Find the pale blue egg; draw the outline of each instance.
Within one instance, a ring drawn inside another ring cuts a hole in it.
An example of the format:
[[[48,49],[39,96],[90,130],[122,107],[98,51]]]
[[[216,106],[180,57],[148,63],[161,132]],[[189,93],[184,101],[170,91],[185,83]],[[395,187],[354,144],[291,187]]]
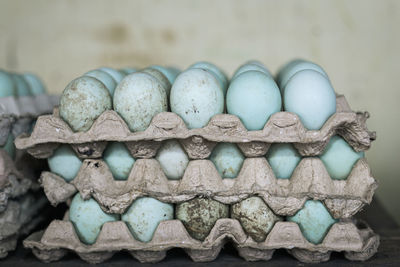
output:
[[[10,75],[11,76],[13,80],[15,85],[16,91],[17,96],[31,96],[32,94],[31,92],[28,84],[22,76],[23,75],[21,75],[14,73]]]
[[[11,76],[8,72],[1,70],[0,71],[0,97],[16,96],[16,91],[14,82]]]
[[[159,71],[167,78],[171,85],[172,85],[177,75],[175,71],[167,67],[165,67],[157,65],[153,65],[149,67],[155,69]]]
[[[257,60],[250,60],[244,63],[247,64],[254,64],[264,68],[266,68],[266,67],[261,61]]]
[[[162,72],[155,68],[150,67],[142,70],[140,71],[151,75],[154,77],[161,83],[167,94],[167,97],[169,97],[171,88],[171,84],[167,78]]]
[[[59,146],[47,160],[49,165],[50,171],[58,175],[68,182],[73,180],[79,172],[82,162],[69,145],[64,144]]]
[[[336,135],[331,138],[328,144],[320,158],[324,164],[328,172],[332,179],[337,179],[342,180],[347,178],[356,162],[360,159],[364,157],[364,152],[357,152],[341,137]]]
[[[256,71],[246,71],[235,78],[231,83],[228,89],[227,96],[227,112],[240,118],[245,127],[249,130],[262,130],[271,115],[281,110],[281,106],[282,104],[280,92],[274,80],[269,76],[262,72]]]
[[[16,149],[14,143],[14,137],[10,132],[7,138],[6,143],[2,146],[0,146],[0,148],[5,150],[7,152],[11,159],[15,159]]]
[[[172,75],[172,79],[173,81],[171,83],[172,85],[178,75],[181,73],[181,70],[175,67],[171,66],[167,67],[168,71],[169,70]]]
[[[119,71],[123,73],[125,76],[133,73],[137,71],[135,68],[126,67],[119,70]]]
[[[59,109],[60,117],[69,124],[74,131],[84,132],[90,129],[90,128],[94,122],[103,112],[112,108],[112,99],[110,94],[104,84],[97,79],[87,76],[82,76],[70,82],[64,90],[61,96]]]
[[[302,59],[295,59],[293,60],[292,60],[283,65],[278,71],[276,77],[276,81],[280,89],[282,90],[281,83],[283,77],[288,71],[291,68],[295,65],[302,62],[308,62]]]
[[[69,211],[69,219],[73,224],[76,232],[79,238],[83,243],[88,244],[94,244],[99,234],[104,223],[109,222],[118,221],[120,216],[115,214],[108,214],[103,211],[100,207],[98,203],[93,199],[83,200],[78,192],[74,197],[71,203]]]
[[[98,69],[101,70],[109,74],[113,78],[117,85],[118,84],[121,82],[125,75],[122,74],[122,73],[115,69],[107,67],[102,67]]]
[[[99,69],[94,69],[96,70],[92,70],[84,74],[84,76],[86,76],[98,79],[99,81],[103,83],[109,92],[111,96],[113,96],[115,89],[117,85],[116,81],[115,81],[111,75],[104,71]]]
[[[149,125],[152,119],[156,114],[167,111],[167,95],[165,90],[160,81],[151,75],[143,72],[136,72],[125,77],[115,90],[114,99],[114,110],[124,119],[131,131],[144,131]]]
[[[301,157],[296,149],[291,144],[283,143],[275,143],[277,144],[272,144],[268,151],[266,157],[274,173],[276,178],[281,179],[289,179],[293,173],[294,170],[297,166],[301,159]]]
[[[209,159],[213,162],[222,178],[236,178],[239,173],[242,166],[244,160],[244,156],[236,144],[228,143],[219,143],[213,150]]]
[[[189,129],[204,127],[214,115],[223,113],[224,107],[224,95],[219,83],[215,76],[206,70],[193,68],[181,73],[176,79],[171,89],[170,101],[171,111],[179,115],[184,121]]]
[[[287,217],[287,221],[295,222],[298,224],[303,235],[308,241],[314,244],[318,244],[321,243],[332,225],[337,222],[331,215],[321,201],[307,200],[303,208],[297,212],[294,216]]]
[[[141,197],[143,198],[136,199],[126,212],[122,216],[122,220],[126,222],[129,228],[135,239],[144,242],[148,242],[152,240],[155,231],[161,221],[172,220],[174,215],[174,208],[172,204],[164,203],[156,199],[148,197]]]
[[[189,67],[190,68],[199,68],[204,69],[211,72],[217,79],[220,83],[221,84],[224,95],[225,95],[228,87],[228,79],[225,73],[219,68],[215,65],[209,62],[201,61],[199,62],[197,62]]]
[[[131,155],[129,151],[123,143],[117,142],[110,142],[105,150],[103,154],[103,158],[113,175],[114,179],[119,180],[126,180],[129,175],[135,160]]]
[[[283,94],[284,100],[284,110],[290,112],[297,114],[305,127],[309,130],[318,130],[322,127],[329,117],[333,115],[336,111],[336,95],[328,79],[320,73],[313,70],[304,70],[295,74],[289,81],[286,86]]]
[[[326,73],[320,66],[316,64],[311,62],[303,61],[300,60],[292,63],[286,70],[286,71],[281,74],[281,78],[279,86],[283,91],[290,78],[298,72],[304,70],[313,70],[318,72],[327,78],[328,82],[329,80],[328,76]]]
[[[259,71],[264,73],[272,78],[272,76],[270,72],[266,68],[261,66],[257,64],[253,64],[247,63],[243,65],[242,65],[237,69],[232,77],[231,84],[232,82],[232,80],[236,78],[236,77],[242,73],[246,72],[247,71]]]
[[[24,72],[23,77],[28,84],[30,88],[30,93],[31,91],[32,95],[39,95],[44,94],[46,93],[46,89],[43,83],[40,78],[36,75],[31,73],[25,73]]]
[[[175,180],[181,179],[183,176],[186,168],[189,162],[188,156],[178,141],[174,140],[169,140],[164,142],[158,151],[156,157],[164,173],[168,179]]]

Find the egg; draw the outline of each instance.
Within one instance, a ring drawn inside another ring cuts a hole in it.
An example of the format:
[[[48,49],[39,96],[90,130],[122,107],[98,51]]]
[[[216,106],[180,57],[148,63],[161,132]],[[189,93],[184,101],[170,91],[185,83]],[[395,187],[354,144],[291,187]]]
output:
[[[178,75],[181,73],[181,70],[175,67],[171,66],[167,67],[167,68],[172,76],[173,81],[171,83],[172,85]]]
[[[112,108],[112,99],[110,94],[104,84],[97,79],[86,76],[82,76],[70,82],[64,90],[61,96],[59,109],[60,117],[69,124],[73,131],[84,132],[90,129],[90,128],[94,122],[103,112]]]
[[[293,216],[287,217],[287,221],[295,222],[298,224],[303,235],[308,241],[314,244],[318,244],[321,243],[332,225],[338,221],[334,219],[326,208],[321,201],[311,200],[307,200],[304,205],[304,207],[300,210]]]
[[[147,68],[140,71],[146,73],[147,73],[153,76],[154,77],[161,83],[167,94],[167,97],[169,97],[171,88],[171,84],[167,78],[162,72],[157,69],[153,68]]]
[[[144,131],[149,125],[153,117],[158,113],[167,111],[167,95],[165,90],[160,81],[151,75],[143,72],[138,72],[126,76],[123,80],[117,87],[114,96],[114,110],[124,119],[131,131]]]
[[[69,219],[73,224],[76,232],[80,240],[84,243],[89,245],[94,244],[99,234],[104,223],[108,222],[119,221],[119,215],[105,213],[100,207],[98,203],[93,199],[83,200],[78,192],[74,197],[71,203],[69,211]]]
[[[357,152],[341,137],[336,135],[331,138],[328,144],[323,153],[319,156],[326,168],[328,172],[332,179],[343,180],[347,178],[356,162],[360,159],[364,157],[364,152]]]
[[[277,75],[276,76],[276,81],[280,89],[282,90],[281,84],[283,76],[287,73],[289,69],[293,67],[295,65],[302,62],[308,62],[302,59],[295,59],[293,60],[292,60],[283,65],[278,71]]]
[[[10,132],[7,138],[6,143],[2,146],[0,146],[0,148],[5,150],[7,152],[11,159],[15,159],[16,149],[14,143],[14,137]]]
[[[117,85],[118,84],[122,81],[122,80],[124,77],[124,75],[117,70],[116,70],[112,68],[106,67],[102,67],[98,69],[107,73],[113,78]]]
[[[238,220],[243,228],[247,234],[253,238],[256,242],[260,242],[264,241],[268,234],[271,230],[275,223],[282,220],[282,218],[275,215],[273,212],[260,197],[251,197],[242,201],[231,206],[231,217]]]
[[[301,157],[296,149],[291,144],[285,143],[276,143],[272,144],[268,151],[266,156],[267,160],[273,171],[276,178],[281,179],[289,179],[293,173],[294,170],[297,166],[301,159]]]
[[[307,69],[313,70],[318,72],[324,76],[329,80],[328,76],[324,70],[318,65],[314,63],[300,60],[298,60],[289,65],[287,69],[281,74],[280,79],[280,83],[279,85],[281,89],[286,87],[286,85],[290,79],[295,74],[300,71],[305,70],[309,70]]]
[[[198,62],[190,66],[189,68],[197,68],[204,69],[212,73],[217,79],[221,85],[224,94],[225,96],[228,85],[228,79],[225,73],[219,68],[215,65],[209,62],[201,61],[202,62]]]
[[[127,68],[123,68],[118,71],[122,72],[125,76],[128,75],[137,71],[135,68],[125,67]]]
[[[189,234],[194,238],[201,241],[205,239],[209,234],[218,219],[223,218],[229,217],[229,206],[214,200],[205,198],[195,198],[195,199],[185,202],[177,204],[175,212],[176,214],[176,219],[179,219],[184,225]]]
[[[171,85],[172,85],[177,75],[175,71],[169,68],[160,66],[158,65],[153,65],[148,68],[150,68],[155,69],[161,72],[168,80]]]
[[[15,74],[11,74],[11,76],[13,80],[15,85],[16,91],[17,96],[31,96],[32,94],[29,87],[28,83],[23,79],[21,75],[14,73]]]
[[[156,157],[164,173],[168,179],[173,180],[177,180],[182,178],[186,168],[189,162],[188,156],[181,146],[178,141],[174,140],[169,140],[164,142],[158,151]]]
[[[82,162],[69,145],[64,144],[59,146],[47,160],[49,165],[50,171],[58,175],[68,182],[73,180],[79,172]]]
[[[1,87],[0,93],[0,97],[16,96],[16,91],[15,87],[14,82],[10,74],[2,70],[0,70],[0,89]]]
[[[201,128],[207,125],[209,121],[214,115],[223,113],[224,107],[224,94],[216,78],[208,71],[201,69],[188,69],[180,74],[176,79],[171,89],[170,101],[171,111],[179,115],[183,120],[189,129],[197,128]]]
[[[286,86],[283,94],[284,100],[284,110],[290,112],[297,114],[305,128],[309,130],[319,130],[324,124],[328,118],[336,112],[336,98],[335,93],[328,79],[323,75],[313,70],[304,70],[296,73],[289,81]]]
[[[247,64],[254,64],[264,68],[266,68],[264,64],[260,61],[256,60],[250,60],[244,63]]]
[[[235,78],[229,86],[226,98],[227,104],[227,112],[240,118],[247,130],[259,130],[263,129],[270,116],[275,113],[280,111],[282,105],[280,92],[274,80],[269,76],[262,72],[256,71],[246,71]]]
[[[115,81],[111,75],[104,71],[99,69],[94,69],[96,70],[92,70],[84,74],[84,76],[95,78],[104,84],[111,96],[113,96],[115,89],[117,85],[116,81]]]
[[[239,75],[244,72],[249,71],[259,71],[264,73],[272,78],[272,76],[270,72],[264,67],[257,64],[254,64],[248,63],[241,66],[237,69],[232,77],[232,80],[236,78]]]
[[[39,95],[44,94],[46,93],[46,89],[43,83],[39,78],[39,77],[34,74],[30,73],[24,73],[23,76],[24,80],[28,83],[30,90],[30,91],[32,94],[33,95]]]
[[[244,160],[244,156],[237,146],[236,144],[228,143],[219,143],[213,150],[209,159],[213,162],[222,178],[236,178],[239,173],[242,166]]]
[[[134,238],[140,241],[144,242],[148,242],[152,240],[155,231],[161,221],[169,220],[173,219],[174,212],[174,208],[172,204],[164,203],[156,199],[148,197],[141,197],[143,198],[136,199],[126,212],[122,216],[122,220],[126,222]]]
[[[131,155],[129,151],[123,143],[117,142],[109,142],[103,154],[103,158],[110,170],[115,180],[127,180],[135,160]]]

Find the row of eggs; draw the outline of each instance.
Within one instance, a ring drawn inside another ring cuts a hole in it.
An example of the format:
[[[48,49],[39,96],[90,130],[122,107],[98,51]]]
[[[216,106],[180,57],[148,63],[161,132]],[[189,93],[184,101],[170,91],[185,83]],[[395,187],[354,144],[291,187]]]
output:
[[[36,75],[32,73],[28,73],[28,72],[21,74],[9,72],[0,69],[0,97],[19,96],[31,96],[38,95],[46,93],[46,88],[40,78]]]
[[[249,61],[238,68],[230,81],[224,73],[216,66],[208,62],[197,62],[184,71],[179,73],[178,69],[158,66],[151,66],[143,70],[131,73],[124,77],[122,72],[109,68],[101,68],[89,72],[69,83],[63,92],[60,102],[60,115],[71,127],[75,131],[87,131],[97,117],[106,110],[113,109],[124,119],[131,131],[142,131],[146,129],[155,115],[170,110],[179,115],[190,129],[204,127],[214,115],[223,113],[226,108],[227,113],[238,116],[248,130],[259,130],[263,128],[271,115],[282,110],[297,114],[305,127],[310,130],[319,130],[329,117],[336,112],[336,96],[333,88],[325,71],[319,65],[303,60],[294,60],[282,67],[277,76],[276,81],[264,65],[257,61]]]
[[[204,240],[208,235],[218,219],[230,217],[239,221],[246,232],[257,242],[263,242],[276,222],[284,219],[274,214],[260,197],[251,197],[230,206],[208,198],[197,198],[176,205],[165,203],[153,198],[147,197],[137,198],[123,215],[105,213],[94,199],[83,200],[78,192],[74,197],[70,205],[69,216],[81,241],[86,244],[94,244],[104,223],[122,220],[126,223],[134,238],[142,242],[148,242],[152,240],[155,230],[161,221],[177,219],[181,221],[190,235],[197,240]],[[338,222],[330,214],[322,202],[309,199],[295,215],[286,217],[286,221],[294,222],[298,224],[305,238],[310,242],[316,244],[321,243],[333,223]]]
[[[339,136],[333,136],[327,146],[325,151],[320,157],[326,168],[330,176],[334,179],[338,179],[342,180],[347,178],[356,162],[365,155],[363,152],[356,152],[344,139]],[[188,156],[177,140],[169,140],[164,142],[157,153],[156,158],[168,179],[174,180],[181,179],[189,162]],[[222,178],[235,178],[239,173],[245,157],[235,143],[219,143],[213,150],[209,158],[214,164]],[[279,143],[271,145],[266,157],[276,177],[280,179],[289,179],[301,159],[296,149],[290,144]],[[127,180],[135,161],[124,144],[119,142],[110,142],[103,154],[103,159],[108,166],[115,180]],[[62,177],[67,181],[73,180],[78,173],[82,163],[73,150],[69,145],[62,145],[54,151],[52,156],[48,158],[49,167],[52,172]]]

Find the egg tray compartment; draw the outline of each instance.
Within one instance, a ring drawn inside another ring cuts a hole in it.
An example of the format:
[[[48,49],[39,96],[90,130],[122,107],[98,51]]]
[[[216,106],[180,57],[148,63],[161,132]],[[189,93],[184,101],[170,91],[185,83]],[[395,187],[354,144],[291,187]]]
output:
[[[196,197],[207,197],[226,204],[235,203],[254,195],[260,196],[275,213],[282,216],[294,215],[304,204],[307,199],[321,199],[335,218],[345,218],[353,216],[366,204],[370,203],[377,185],[376,181],[372,176],[366,159],[362,158],[357,162],[346,180],[332,180],[320,158],[303,158],[294,171],[291,179],[277,179],[265,157],[245,159],[237,178],[222,178],[213,164],[210,160],[190,160],[181,180],[168,180],[164,173],[158,161],[154,159],[139,159],[134,163],[127,181],[119,181],[114,179],[106,163],[100,159],[85,159],[75,179],[69,183],[59,176],[50,172],[43,172],[40,181],[47,197],[53,205],[66,201],[78,191],[85,200],[93,196],[105,212],[122,214],[137,197],[149,196],[164,202],[175,203],[187,201]]]
[[[18,198],[9,201],[4,211],[0,212],[0,259],[6,257],[9,251],[15,250],[18,238],[22,235],[29,234],[44,218],[39,213],[40,209],[48,202],[44,196],[35,196],[28,192],[28,193]]]
[[[177,114],[169,112],[160,113],[154,116],[150,125],[145,131],[137,132],[131,132],[123,119],[113,110],[106,111],[101,114],[87,132],[73,132],[66,122],[59,115],[58,109],[54,110],[53,115],[39,117],[33,132],[30,136],[24,135],[16,139],[16,146],[20,149],[28,149],[29,153],[38,158],[46,158],[52,155],[53,151],[61,143],[71,144],[80,158],[100,158],[108,141],[115,141],[124,142],[135,158],[150,158],[154,157],[160,145],[161,141],[169,139],[178,139],[191,159],[203,159],[208,157],[216,144],[222,142],[237,143],[239,147],[247,157],[257,157],[265,155],[271,143],[293,143],[296,148],[302,156],[314,156],[322,153],[332,135],[340,134],[356,151],[367,150],[376,136],[375,132],[367,131],[366,120],[370,114],[352,111],[343,96],[337,96],[337,113],[331,116],[320,130],[306,130],[300,121],[297,115],[287,112],[279,112],[272,115],[262,131],[247,131],[238,117],[228,114],[216,114],[205,127],[198,129],[188,129],[183,121]]]
[[[24,240],[23,244],[27,248],[31,249],[35,256],[42,261],[47,262],[57,261],[70,252],[75,252],[83,260],[90,263],[100,263],[109,259],[116,253],[120,251],[128,251],[134,258],[143,263],[151,263],[158,262],[164,259],[168,250],[174,248],[182,248],[196,262],[207,262],[215,260],[221,249],[226,242],[233,242],[240,256],[247,261],[271,260],[275,249],[287,249],[289,253],[302,262],[313,263],[328,261],[332,251],[343,251],[346,258],[350,260],[365,261],[375,254],[379,245],[379,236],[372,231],[364,222],[346,219],[332,225],[321,244],[315,245],[307,241],[302,234],[300,228],[296,223],[283,221],[276,223],[264,241],[257,244],[244,230],[237,219],[223,218],[218,220],[204,241],[196,240],[189,235],[181,221],[177,220],[161,221],[157,228],[151,241],[146,243],[135,240],[124,221],[105,222],[96,241],[92,246],[81,243],[72,223],[65,216],[64,220],[54,220],[45,230],[34,233]]]

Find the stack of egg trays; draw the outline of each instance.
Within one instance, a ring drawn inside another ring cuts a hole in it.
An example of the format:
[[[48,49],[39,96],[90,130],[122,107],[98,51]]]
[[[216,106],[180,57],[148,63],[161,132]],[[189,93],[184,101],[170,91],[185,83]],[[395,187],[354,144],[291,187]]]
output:
[[[73,181],[67,182],[54,173],[42,172],[41,183],[50,202],[54,205],[68,201],[78,191],[84,199],[94,198],[105,212],[122,214],[137,197],[149,196],[168,203],[181,203],[197,197],[208,197],[226,204],[232,204],[255,195],[261,197],[276,215],[287,216],[294,215],[304,204],[307,199],[317,199],[322,201],[334,217],[341,220],[332,226],[321,244],[315,245],[305,240],[296,222],[277,222],[264,242],[257,243],[245,233],[238,220],[227,218],[219,219],[205,240],[199,241],[191,237],[180,220],[162,221],[158,226],[151,241],[147,243],[136,241],[123,221],[109,222],[104,224],[94,245],[84,245],[79,239],[66,213],[64,220],[54,220],[46,230],[32,234],[24,242],[25,247],[30,248],[39,259],[48,262],[58,260],[71,251],[77,253],[82,259],[91,263],[97,263],[105,261],[118,251],[125,250],[141,262],[156,262],[164,259],[167,250],[176,247],[183,248],[194,261],[211,261],[215,259],[224,243],[231,240],[243,258],[250,261],[270,259],[275,249],[284,248],[302,262],[319,262],[328,260],[332,251],[345,251],[345,257],[351,260],[366,260],[376,253],[380,238],[364,222],[357,222],[350,217],[371,201],[377,184],[364,157],[357,162],[346,180],[332,180],[322,162],[315,156],[321,153],[333,135],[339,134],[357,151],[367,150],[376,136],[374,132],[369,132],[366,126],[367,113],[352,112],[343,96],[337,96],[337,110],[319,131],[309,131],[304,128],[296,114],[281,112],[272,115],[262,131],[247,131],[239,119],[233,115],[223,114],[214,116],[205,128],[188,130],[181,118],[175,114],[166,112],[156,115],[147,129],[142,132],[131,132],[122,118],[115,111],[106,111],[98,118],[87,132],[74,132],[59,116],[57,108],[52,115],[39,117],[32,135],[21,136],[16,141],[17,147],[25,149],[35,157],[47,159],[60,144],[70,144],[79,157],[84,160],[79,173]],[[154,157],[163,140],[178,139],[191,159],[181,180],[168,180]],[[292,143],[304,157],[290,179],[276,179],[265,157],[271,143]],[[212,162],[207,159],[215,145],[220,142],[236,143],[247,157],[236,179],[222,179]],[[114,179],[106,163],[101,159],[103,151],[109,141],[124,142],[136,161],[127,180],[118,181]]]
[[[16,248],[17,240],[20,235],[27,234],[40,222],[41,218],[37,215],[40,209],[47,202],[45,197],[42,196],[38,198],[33,192],[40,188],[35,175],[35,165],[26,161],[26,152],[18,150],[13,160],[4,149],[0,149],[0,258],[6,257],[8,253]],[[58,96],[38,95],[39,96],[9,97],[0,98],[0,145],[4,146],[10,135],[17,136],[22,133],[30,130],[34,121],[39,115],[51,113],[54,106],[58,101]]]

